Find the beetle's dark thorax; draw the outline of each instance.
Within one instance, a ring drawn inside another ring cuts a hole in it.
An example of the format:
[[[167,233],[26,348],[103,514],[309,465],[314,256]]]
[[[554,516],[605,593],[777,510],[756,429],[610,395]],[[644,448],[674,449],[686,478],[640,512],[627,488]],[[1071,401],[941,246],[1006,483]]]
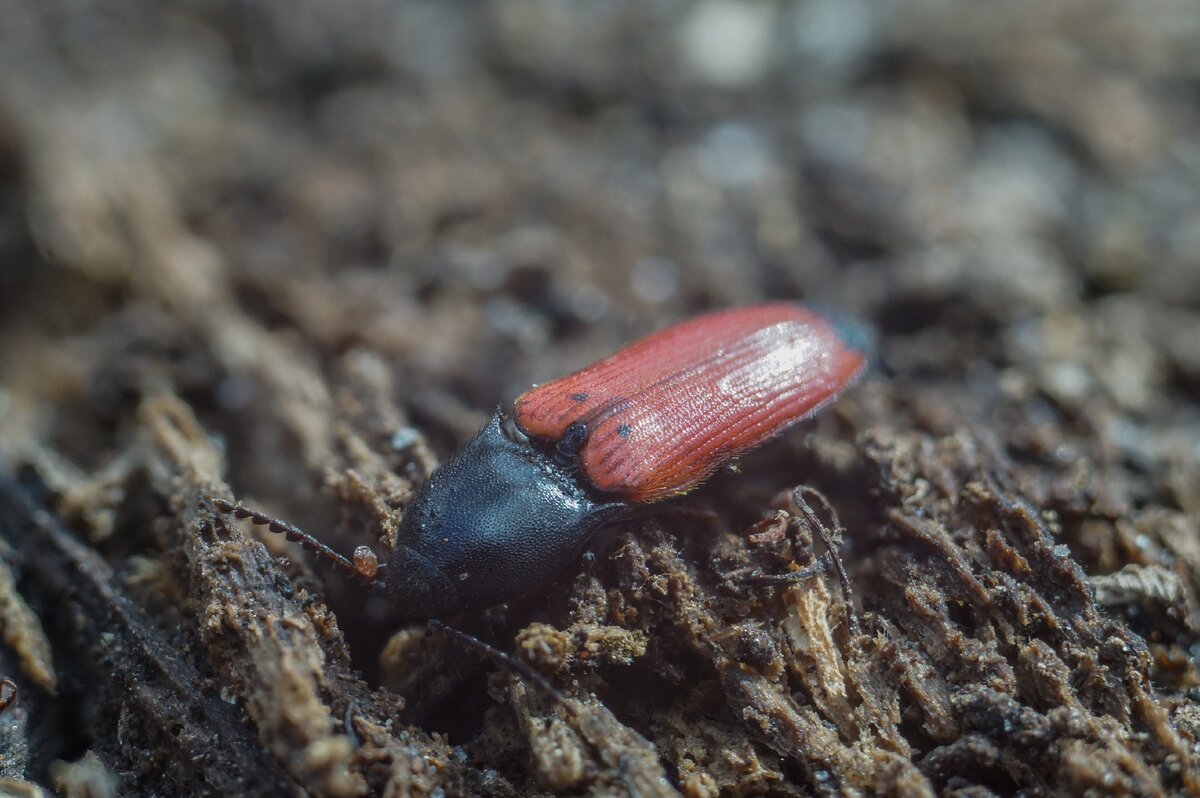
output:
[[[497,604],[546,583],[574,561],[595,531],[614,516],[621,506],[594,500],[578,480],[574,469],[561,464],[555,454],[505,437],[498,412],[456,456],[437,470],[409,507],[402,522],[400,545],[388,568],[397,568],[387,578],[399,584],[402,579],[423,590],[422,574],[427,562],[443,577],[441,593],[451,584],[457,608],[477,609]],[[576,450],[567,457],[577,464],[578,450],[586,439],[585,428],[578,442],[568,442]]]

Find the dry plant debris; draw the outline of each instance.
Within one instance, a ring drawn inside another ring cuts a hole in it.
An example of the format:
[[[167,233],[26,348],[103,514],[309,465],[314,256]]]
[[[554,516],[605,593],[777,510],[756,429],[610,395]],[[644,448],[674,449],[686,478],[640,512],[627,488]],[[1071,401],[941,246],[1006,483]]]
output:
[[[92,4],[15,4],[0,26],[0,668],[19,694],[0,716],[0,792],[17,795],[523,796],[528,795],[1200,795],[1200,237],[1200,46],[1190,0],[1161,0],[1153,13],[1125,4],[919,2],[886,7],[848,0],[461,4],[105,0]],[[508,667],[425,627],[397,627],[386,601],[366,596],[287,542],[214,511],[210,498],[237,499],[313,531],[340,551],[391,546],[412,493],[493,408],[654,328],[704,309],[792,296],[831,303],[871,323],[880,338],[877,368],[831,411],[749,457],[696,493],[616,527],[549,590],[451,623],[519,662]]]

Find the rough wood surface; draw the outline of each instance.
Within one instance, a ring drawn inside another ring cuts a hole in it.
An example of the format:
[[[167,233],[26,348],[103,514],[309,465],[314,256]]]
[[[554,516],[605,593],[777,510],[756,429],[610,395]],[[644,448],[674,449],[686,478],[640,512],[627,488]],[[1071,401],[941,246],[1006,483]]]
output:
[[[5,10],[0,28],[0,669],[20,693],[0,717],[0,790],[3,794],[416,796],[635,795],[1200,795],[1200,237],[1200,33],[1187,0],[1138,5],[1079,3],[689,3],[255,3],[111,1],[85,4],[17,3]],[[412,493],[496,406],[664,324],[712,308],[791,297],[842,308],[877,330],[879,362],[842,401],[691,494],[615,528],[548,590],[450,624],[515,657],[539,679],[422,627],[398,627],[388,607],[279,537],[215,512],[209,497],[236,499],[300,525],[340,550],[390,547]]]

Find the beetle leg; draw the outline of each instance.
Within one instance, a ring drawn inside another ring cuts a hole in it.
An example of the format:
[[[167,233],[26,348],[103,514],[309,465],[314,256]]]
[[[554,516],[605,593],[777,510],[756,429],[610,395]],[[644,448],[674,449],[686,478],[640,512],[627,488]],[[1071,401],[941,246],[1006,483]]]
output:
[[[755,586],[790,584],[802,582],[823,574],[831,567],[829,555],[824,555],[808,565],[795,571],[771,574],[758,571],[736,579],[739,584]]]
[[[754,543],[773,543],[783,539],[790,524],[797,520],[809,528],[812,534],[821,540],[827,552],[812,563],[795,571],[778,574],[768,574],[757,571],[734,580],[745,585],[773,585],[798,583],[824,573],[831,566],[837,575],[851,635],[857,636],[859,629],[858,617],[853,604],[850,582],[839,553],[843,530],[834,508],[825,496],[815,489],[807,486],[800,486],[791,491],[790,500],[800,517],[790,516],[786,510],[781,510],[773,517],[760,522],[751,529],[747,539]],[[805,497],[812,497],[822,508],[829,519],[829,523],[823,522]]]
[[[793,502],[815,534],[821,538],[838,576],[843,600],[846,606],[847,616],[851,634],[857,636],[859,629],[858,619],[853,603],[849,580],[839,553],[839,547],[842,529],[835,510],[825,496],[815,489],[805,486],[799,486],[791,493]],[[833,531],[821,521],[805,499],[806,494],[814,497],[822,504],[830,519]]]

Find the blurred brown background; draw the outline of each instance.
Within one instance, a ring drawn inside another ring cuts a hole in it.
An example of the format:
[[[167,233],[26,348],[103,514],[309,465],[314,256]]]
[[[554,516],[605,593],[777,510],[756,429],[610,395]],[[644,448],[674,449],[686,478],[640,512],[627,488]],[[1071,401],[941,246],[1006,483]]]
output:
[[[137,794],[306,791],[316,794],[648,794],[1047,793],[1196,790],[1195,620],[1200,554],[1200,13],[1190,0],[1009,2],[493,2],[17,2],[0,11],[0,474],[24,477],[89,552],[71,551],[8,519],[4,666],[22,685],[19,726],[0,765],[7,777]],[[272,538],[273,560],[196,503],[201,493],[226,491],[297,522],[341,547],[390,541],[410,491],[499,404],[657,327],[706,309],[784,297],[820,301],[867,320],[879,336],[876,369],[839,407],[720,478],[691,502],[719,520],[637,524],[553,595],[464,624],[504,650],[564,647],[540,668],[580,707],[569,711],[460,650],[412,632],[389,643],[385,612]],[[818,486],[841,512],[865,636],[853,641],[835,583],[824,594],[833,609],[803,615],[784,590],[743,591],[725,577],[734,566],[785,569],[811,541],[758,553],[739,533],[772,510],[771,496],[801,482]],[[789,623],[818,624],[843,650],[806,653]],[[264,758],[211,764],[232,727]],[[156,636],[188,662],[190,676],[162,683]],[[169,714],[205,716],[173,743]],[[127,609],[137,617],[115,640],[99,634]],[[231,588],[228,557],[259,575]],[[656,573],[672,585],[670,600],[650,589]],[[143,683],[167,692],[127,703]],[[1052,690],[1028,673],[1054,672]],[[940,683],[936,700],[913,685]]]

